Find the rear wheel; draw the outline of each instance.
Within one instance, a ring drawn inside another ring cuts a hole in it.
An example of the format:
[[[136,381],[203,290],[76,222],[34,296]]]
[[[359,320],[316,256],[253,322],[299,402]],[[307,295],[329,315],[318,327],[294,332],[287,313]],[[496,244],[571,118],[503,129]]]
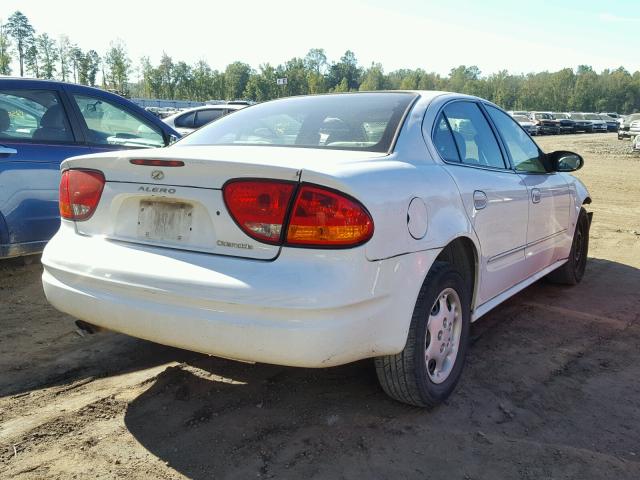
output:
[[[584,274],[587,260],[589,239],[589,221],[587,213],[585,209],[581,208],[578,218],[571,249],[569,257],[565,264],[548,275],[547,279],[555,283],[570,285],[575,285],[580,282]]]
[[[446,399],[453,391],[461,375],[469,342],[470,318],[470,293],[462,274],[451,265],[444,262],[436,262],[427,276],[419,294],[414,310],[406,344],[404,350],[397,354],[375,358],[376,371],[383,390],[391,397],[404,403],[424,407],[432,407]]]

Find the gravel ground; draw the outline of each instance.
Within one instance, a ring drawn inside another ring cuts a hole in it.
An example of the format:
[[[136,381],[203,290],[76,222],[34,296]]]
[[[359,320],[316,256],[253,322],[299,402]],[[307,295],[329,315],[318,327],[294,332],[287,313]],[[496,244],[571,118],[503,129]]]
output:
[[[272,478],[559,479],[640,479],[640,180],[640,156],[631,154],[629,141],[617,141],[615,134],[539,137],[542,148],[575,150],[586,157],[586,167],[578,173],[592,191],[594,219],[589,264],[583,283],[571,289],[538,282],[475,323],[469,361],[459,386],[449,402],[429,412],[390,401],[378,386],[370,360],[322,371],[239,363],[178,350],[113,333],[79,336],[71,318],[46,305],[40,283],[41,265],[4,261],[0,268],[0,478],[53,479],[82,478]]]

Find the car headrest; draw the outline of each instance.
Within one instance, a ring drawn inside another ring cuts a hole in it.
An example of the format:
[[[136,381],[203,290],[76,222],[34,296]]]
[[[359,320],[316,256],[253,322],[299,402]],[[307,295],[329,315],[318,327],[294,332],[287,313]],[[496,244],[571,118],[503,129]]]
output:
[[[0,132],[3,132],[9,129],[10,125],[10,119],[7,110],[5,109],[0,108]]]
[[[40,121],[40,128],[49,128],[62,130],[66,130],[66,124],[64,114],[61,105],[53,105],[45,112]]]

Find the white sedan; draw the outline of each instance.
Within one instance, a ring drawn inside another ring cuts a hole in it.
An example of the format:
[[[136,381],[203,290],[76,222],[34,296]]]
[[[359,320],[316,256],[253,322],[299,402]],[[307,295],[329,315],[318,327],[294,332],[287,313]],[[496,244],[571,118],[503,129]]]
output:
[[[214,104],[196,107],[186,110],[181,111],[162,119],[162,121],[170,126],[182,135],[187,135],[199,128],[230,113],[234,112],[241,109],[246,108],[247,104]]]
[[[166,149],[105,153],[68,159],[62,165],[60,196],[61,228],[45,249],[43,283],[47,299],[57,308],[93,325],[169,345],[233,359],[303,367],[327,367],[373,357],[382,388],[396,400],[419,406],[433,406],[451,394],[460,376],[468,349],[470,324],[504,301],[543,276],[567,284],[578,284],[586,268],[590,217],[584,207],[592,201],[582,183],[567,173],[583,166],[580,155],[562,151],[545,154],[508,114],[481,98],[450,93],[422,91],[341,94],[287,98],[259,104],[209,124]]]

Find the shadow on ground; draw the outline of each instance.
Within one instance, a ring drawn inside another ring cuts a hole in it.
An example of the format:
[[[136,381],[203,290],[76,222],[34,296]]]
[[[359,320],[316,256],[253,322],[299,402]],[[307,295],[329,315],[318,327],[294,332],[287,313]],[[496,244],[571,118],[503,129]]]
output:
[[[461,384],[450,401],[431,412],[405,406],[388,399],[379,388],[370,360],[324,370],[295,369],[264,365],[252,365],[200,356],[163,372],[148,390],[129,404],[125,417],[126,427],[146,449],[188,478],[296,478],[320,476],[324,478],[421,478],[453,475],[457,478],[601,478],[614,474],[619,478],[639,478],[640,436],[640,394],[637,379],[640,372],[639,269],[604,260],[592,259],[584,283],[572,289],[539,281],[473,325],[474,342]]]

